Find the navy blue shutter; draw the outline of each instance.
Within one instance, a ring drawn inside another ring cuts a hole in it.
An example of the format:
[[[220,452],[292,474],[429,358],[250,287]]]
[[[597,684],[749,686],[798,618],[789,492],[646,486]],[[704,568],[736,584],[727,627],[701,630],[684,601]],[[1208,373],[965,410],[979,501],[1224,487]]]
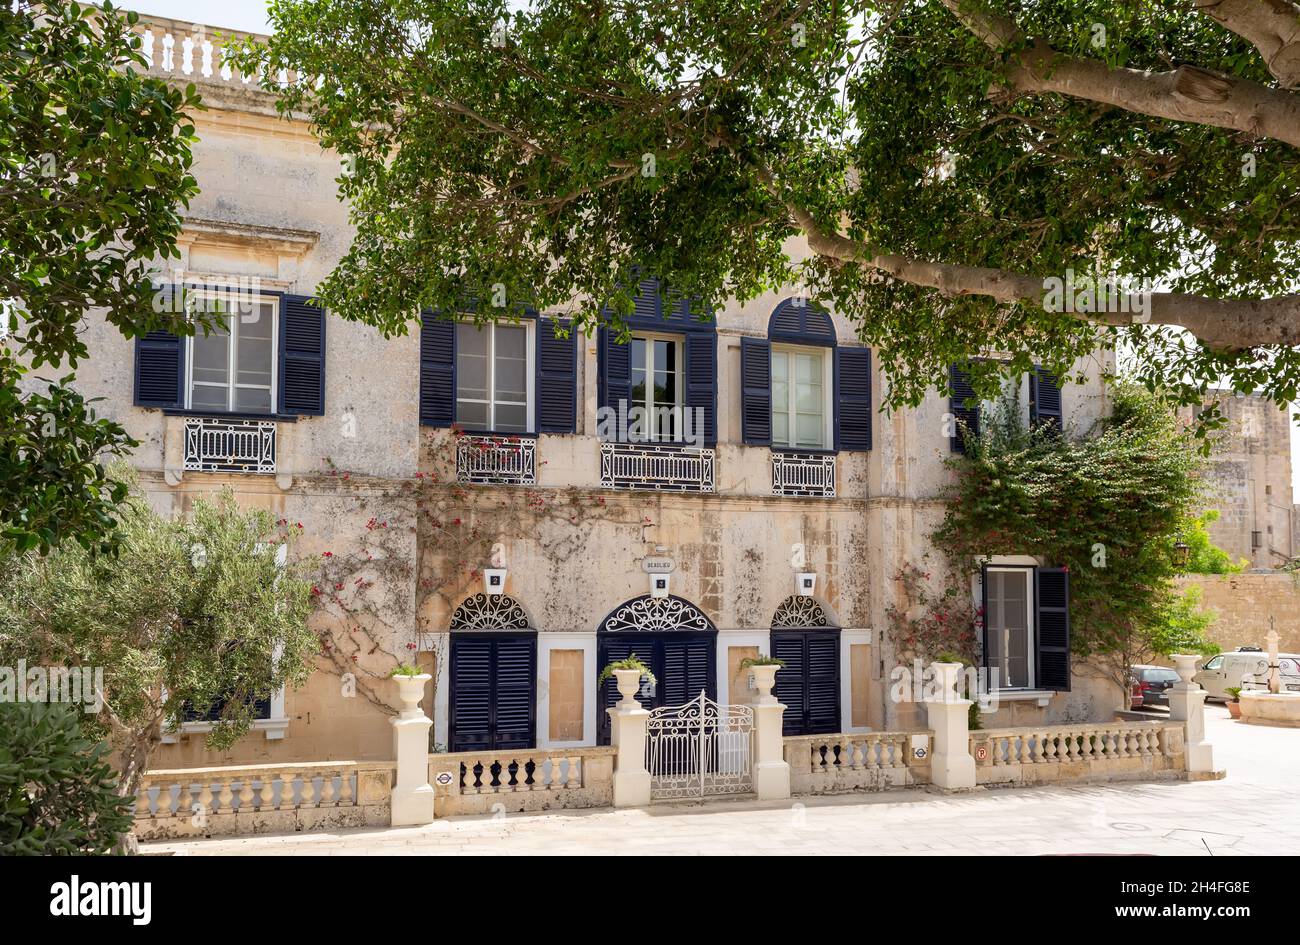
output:
[[[835,448],[840,450],[867,451],[872,448],[872,395],[871,352],[869,348],[835,348],[835,383],[837,394],[836,405]]]
[[[531,748],[535,733],[536,636],[499,638],[453,634],[451,643],[450,676],[450,738],[452,751],[466,751]]]
[[[1060,429],[1063,424],[1063,415],[1060,383],[1057,376],[1045,371],[1041,366],[1036,366],[1029,379],[1030,385],[1031,425],[1036,426],[1040,423],[1049,423]]]
[[[711,698],[715,698],[716,682],[714,675],[714,662],[716,642],[712,637],[690,635],[680,639],[668,637],[663,640],[663,670],[658,674],[657,701],[659,705],[670,706],[681,705],[697,697],[703,692]]]
[[[787,707],[783,717],[783,736],[835,733],[840,731],[840,643],[838,630],[795,631],[773,632],[771,638],[771,655],[786,662],[776,676],[775,696]]]
[[[487,750],[492,747],[492,667],[493,648],[491,639],[465,637],[452,634],[449,674],[451,684],[449,700],[450,728],[450,751],[463,751]]]
[[[536,657],[536,636],[522,638],[494,640],[495,648],[494,738],[493,750],[533,748],[534,740]]]
[[[576,428],[577,333],[572,330],[571,322],[563,321],[558,325],[569,329],[567,337],[561,337],[556,333],[557,323],[550,318],[539,318],[537,322],[537,398],[536,427],[539,432],[573,433]]]
[[[600,406],[615,410],[619,409],[620,401],[626,404],[624,410],[631,410],[631,384],[630,345],[618,343],[616,333],[602,326],[598,332],[598,346],[600,382],[598,386]]]
[[[710,447],[716,445],[717,338],[714,332],[688,332],[685,341],[686,378],[685,383],[685,406],[692,411],[692,430],[695,436],[703,435],[704,445]],[[697,429],[694,425],[697,414],[703,417],[703,430]]]
[[[807,668],[803,635],[794,633],[780,634],[773,632],[771,639],[771,656],[785,663],[776,674],[773,692],[778,701],[786,706],[783,718],[783,736],[793,736],[805,734],[807,711],[806,697],[807,693],[806,678]]]
[[[753,445],[770,445],[772,408],[771,401],[771,347],[769,341],[742,336],[741,343],[742,403],[741,408],[742,442]]]
[[[807,655],[805,683],[806,724],[804,734],[817,734],[836,733],[840,731],[840,649],[838,632],[816,631],[804,634]]]
[[[420,385],[419,418],[421,424],[439,427],[450,427],[455,421],[455,321],[447,319],[440,319],[433,311],[422,312],[420,340]]]
[[[325,398],[325,340],[326,336],[325,309],[308,303],[308,297],[285,294],[281,298],[279,345],[279,387],[278,412],[286,414],[323,415]]]
[[[953,453],[965,453],[964,429],[972,435],[979,435],[979,405],[976,399],[967,374],[954,365],[950,369],[950,412],[954,419],[955,428],[950,440],[950,448]]]
[[[134,405],[143,407],[180,408],[184,402],[182,387],[183,381],[182,359],[184,344],[182,338],[165,331],[153,331],[135,340],[135,352]]]
[[[1071,691],[1070,652],[1069,575],[1065,568],[1035,568],[1037,688],[1058,691]]]

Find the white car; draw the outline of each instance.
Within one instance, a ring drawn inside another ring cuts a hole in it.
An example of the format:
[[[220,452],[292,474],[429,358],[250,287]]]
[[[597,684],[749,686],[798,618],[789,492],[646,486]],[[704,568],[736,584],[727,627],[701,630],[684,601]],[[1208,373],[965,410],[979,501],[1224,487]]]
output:
[[[1267,654],[1259,650],[1238,650],[1217,655],[1208,660],[1193,677],[1193,681],[1207,692],[1207,701],[1227,701],[1230,697],[1226,690],[1230,688],[1259,688],[1267,684],[1269,668]],[[1300,692],[1300,654],[1279,654],[1279,663],[1284,689]]]

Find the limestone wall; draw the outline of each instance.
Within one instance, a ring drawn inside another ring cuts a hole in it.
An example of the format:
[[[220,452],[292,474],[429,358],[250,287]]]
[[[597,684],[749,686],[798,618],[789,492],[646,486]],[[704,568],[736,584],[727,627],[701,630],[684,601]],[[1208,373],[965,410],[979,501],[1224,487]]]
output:
[[[1206,632],[1209,638],[1225,650],[1231,650],[1243,645],[1266,647],[1270,616],[1280,637],[1279,649],[1283,652],[1300,653],[1300,623],[1296,620],[1300,611],[1300,584],[1295,575],[1287,573],[1243,573],[1220,575],[1194,575],[1179,579],[1180,586],[1199,586],[1202,592],[1202,607],[1215,612],[1215,619]]]

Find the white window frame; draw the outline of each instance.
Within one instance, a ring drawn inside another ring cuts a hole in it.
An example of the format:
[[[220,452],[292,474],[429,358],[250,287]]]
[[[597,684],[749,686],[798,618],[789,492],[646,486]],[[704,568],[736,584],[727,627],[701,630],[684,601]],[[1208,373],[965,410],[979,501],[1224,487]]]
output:
[[[487,359],[487,371],[488,399],[461,398],[459,394],[459,372],[457,376],[457,389],[453,391],[453,417],[457,412],[461,401],[476,404],[486,404],[488,408],[488,426],[484,429],[464,427],[468,432],[497,433],[510,436],[531,434],[536,431],[535,416],[535,322],[531,320],[499,323],[505,327],[522,327],[525,331],[526,431],[501,432],[496,429],[496,409],[498,401],[495,386],[495,335],[499,322],[490,322],[479,325],[470,320],[463,320],[457,323],[475,326],[482,330],[488,330]],[[456,353],[458,373],[460,352],[458,344]],[[505,405],[518,406],[517,402],[501,401]]]
[[[1017,564],[1000,562],[987,564],[983,570],[984,574],[996,572],[1022,574],[1026,583],[1027,682],[1023,685],[1009,685],[1010,672],[1005,672],[1002,666],[995,667],[1000,671],[999,690],[1010,691],[1036,692],[1036,647],[1035,578],[1037,564]],[[986,668],[993,668],[987,646],[983,654],[983,663]],[[988,626],[989,614],[986,608],[983,615],[986,643],[990,630]],[[987,599],[987,587],[979,598]],[[1007,650],[1004,644],[1002,651],[1005,657]]]
[[[775,363],[775,356],[779,353],[787,355],[787,403],[786,412],[788,423],[787,428],[791,433],[795,431],[797,388],[791,368],[793,364],[792,355],[801,354],[820,354],[822,362],[823,416],[822,445],[817,447],[776,443],[773,423],[773,433],[772,448],[794,451],[806,450],[817,451],[828,451],[834,448],[833,420],[834,416],[834,388],[832,349],[823,347],[773,343],[771,347],[771,363]],[[770,366],[769,371],[769,392],[773,384]],[[776,405],[773,401],[773,414]]]
[[[628,410],[640,406],[646,411],[647,422],[646,441],[654,443],[681,443],[684,438],[686,351],[686,339],[684,335],[668,333],[636,331],[631,333],[631,338],[645,341],[646,358],[645,371],[645,397],[641,402],[629,401]],[[680,357],[678,366],[675,372],[674,406],[679,412],[677,437],[660,439],[654,423],[653,383],[654,365],[654,341],[672,342],[677,345]],[[629,388],[635,385],[630,383],[635,366],[631,360],[632,355],[629,342]]]
[[[237,313],[230,313],[227,357],[228,361],[228,378],[225,386],[207,382],[199,382],[199,386],[212,387],[225,387],[227,392],[227,406],[224,413],[272,417],[278,415],[278,383],[280,298],[269,295],[253,295],[253,305],[271,303],[271,331],[270,411],[237,409],[235,405],[235,392],[238,388],[263,390],[263,385],[237,384],[238,327],[240,319]],[[193,375],[194,335],[185,339],[186,362],[184,406],[186,410],[195,410],[191,403],[195,383]],[[195,292],[198,299],[229,298],[218,293]],[[208,408],[196,408],[201,411],[224,412]]]

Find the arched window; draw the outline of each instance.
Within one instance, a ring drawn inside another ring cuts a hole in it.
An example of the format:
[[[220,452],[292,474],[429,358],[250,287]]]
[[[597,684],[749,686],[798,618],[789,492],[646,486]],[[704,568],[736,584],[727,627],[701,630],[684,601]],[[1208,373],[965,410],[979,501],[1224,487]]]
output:
[[[659,598],[643,595],[620,604],[599,623],[597,632],[598,668],[634,655],[649,666],[656,679],[655,685],[644,685],[637,699],[647,709],[685,704],[703,691],[709,698],[716,699],[717,687],[716,677],[718,633],[713,621],[694,604],[677,596]],[[608,745],[610,733],[609,717],[605,711],[619,700],[615,681],[611,679],[599,688],[600,710],[598,714],[598,741]]]
[[[449,742],[451,751],[497,750],[531,748],[535,746],[536,713],[537,634],[523,607],[510,596],[478,593],[462,602],[452,614],[449,662]]]
[[[869,450],[871,445],[871,383],[870,348],[839,346],[832,317],[814,302],[794,297],[778,304],[769,319],[767,339],[742,337],[742,438],[746,443],[786,450],[810,451]]]
[[[784,599],[773,614],[770,647],[770,655],[785,662],[777,674],[774,694],[786,707],[783,719],[783,735],[831,734],[841,730],[841,657],[840,630],[830,618],[822,604],[813,596],[793,595]]]
[[[532,630],[532,625],[522,606],[514,599],[504,594],[494,595],[479,593],[463,601],[452,614],[449,628],[454,631],[506,630]]]

